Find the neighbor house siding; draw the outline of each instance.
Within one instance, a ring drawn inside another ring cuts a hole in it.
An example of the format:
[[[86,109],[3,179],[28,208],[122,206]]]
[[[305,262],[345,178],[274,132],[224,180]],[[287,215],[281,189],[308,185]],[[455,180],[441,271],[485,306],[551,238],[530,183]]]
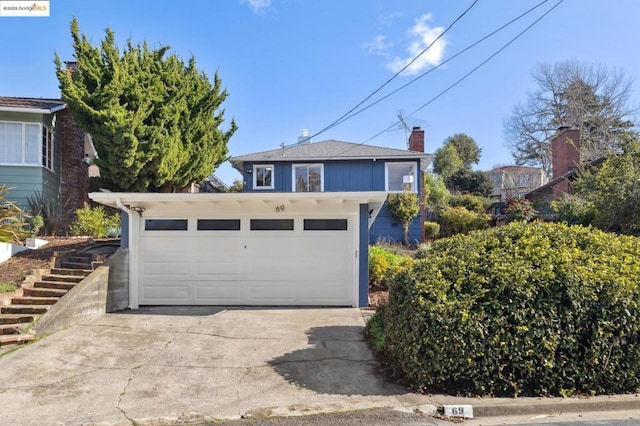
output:
[[[31,196],[36,191],[42,191],[45,184],[45,179],[43,176],[43,168],[40,166],[0,166],[0,184],[5,185],[10,189],[7,195],[7,200],[14,202],[23,208],[27,208],[27,196]],[[53,182],[49,175],[46,181],[48,187]]]

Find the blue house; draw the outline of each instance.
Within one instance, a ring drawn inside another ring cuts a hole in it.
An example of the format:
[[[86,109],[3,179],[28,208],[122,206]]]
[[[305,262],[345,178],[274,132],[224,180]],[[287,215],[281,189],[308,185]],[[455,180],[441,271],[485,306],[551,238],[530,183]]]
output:
[[[389,193],[408,191],[417,192],[421,201],[423,197],[423,173],[433,159],[433,155],[424,153],[424,130],[414,127],[410,136],[408,150],[404,150],[331,140],[303,143],[268,151],[232,157],[229,162],[242,174],[245,192],[302,192],[385,191]],[[403,236],[402,225],[384,205],[370,229],[369,240],[373,242],[384,241],[402,242]],[[423,241],[424,229],[424,212],[422,208],[419,216],[412,221],[409,234],[410,243]]]

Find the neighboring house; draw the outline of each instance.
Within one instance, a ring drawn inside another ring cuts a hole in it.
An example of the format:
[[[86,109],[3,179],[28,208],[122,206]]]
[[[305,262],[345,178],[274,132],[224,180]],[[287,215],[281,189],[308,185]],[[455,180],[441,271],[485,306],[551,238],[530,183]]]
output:
[[[551,141],[552,153],[552,168],[553,174],[552,178],[548,183],[528,192],[525,197],[535,203],[549,203],[560,198],[564,195],[573,193],[573,188],[572,183],[577,176],[578,168],[581,164],[580,151],[580,133],[579,129],[573,128],[561,127]],[[596,167],[600,167],[604,161],[604,158],[599,158],[588,163],[589,166]]]
[[[408,150],[396,149],[331,140],[311,143],[305,138],[303,143],[268,151],[232,157],[229,161],[242,175],[245,192],[263,193],[276,192],[293,193],[297,192],[384,191],[389,193],[400,192],[405,190],[416,192],[423,200],[423,173],[432,161],[433,155],[424,153],[424,130],[414,127],[409,140]],[[371,242],[386,240],[400,242],[403,238],[403,228],[399,220],[393,218],[386,206],[383,206],[371,228],[369,238]],[[412,221],[409,235],[411,243],[423,241],[424,212],[422,208],[419,216]]]
[[[505,201],[509,198],[517,196],[523,196],[529,192],[546,184],[549,180],[542,168],[536,167],[509,165],[495,168],[486,172],[492,181],[493,187],[491,198],[501,201]]]
[[[53,99],[10,97],[0,97],[0,183],[10,188],[8,199],[16,203],[23,208],[27,208],[27,198],[38,191],[49,197],[60,200],[70,209],[80,208],[87,199],[89,183],[87,159],[95,155],[90,137],[80,130],[73,120],[63,100]]]

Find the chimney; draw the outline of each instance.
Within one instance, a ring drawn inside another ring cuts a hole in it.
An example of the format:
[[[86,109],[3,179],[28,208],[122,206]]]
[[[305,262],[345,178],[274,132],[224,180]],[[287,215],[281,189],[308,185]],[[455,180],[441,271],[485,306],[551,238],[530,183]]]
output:
[[[301,133],[299,137],[298,135],[297,144],[304,144],[310,143],[314,142],[310,139],[309,134],[309,130],[307,129],[303,129],[302,128]]]
[[[409,138],[408,147],[409,150],[412,151],[424,152],[424,130],[417,126],[413,128],[411,134]]]
[[[554,180],[579,166],[580,162],[580,133],[579,129],[566,127],[559,127],[557,135],[551,140],[552,156],[552,172]]]

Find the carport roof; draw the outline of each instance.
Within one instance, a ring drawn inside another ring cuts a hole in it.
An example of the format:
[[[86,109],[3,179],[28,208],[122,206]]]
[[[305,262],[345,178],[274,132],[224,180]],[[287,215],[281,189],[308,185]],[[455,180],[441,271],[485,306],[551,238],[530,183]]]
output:
[[[250,193],[128,193],[106,192],[94,192],[89,194],[90,199],[104,205],[124,210],[143,211],[147,209],[179,204],[188,205],[236,205],[246,207],[247,204],[256,203],[281,203],[287,205],[299,203],[321,205],[342,205],[348,203],[369,205],[370,215],[369,224],[372,223],[386,199],[387,193],[383,191],[371,191],[369,192],[302,192],[294,193],[272,192]]]

